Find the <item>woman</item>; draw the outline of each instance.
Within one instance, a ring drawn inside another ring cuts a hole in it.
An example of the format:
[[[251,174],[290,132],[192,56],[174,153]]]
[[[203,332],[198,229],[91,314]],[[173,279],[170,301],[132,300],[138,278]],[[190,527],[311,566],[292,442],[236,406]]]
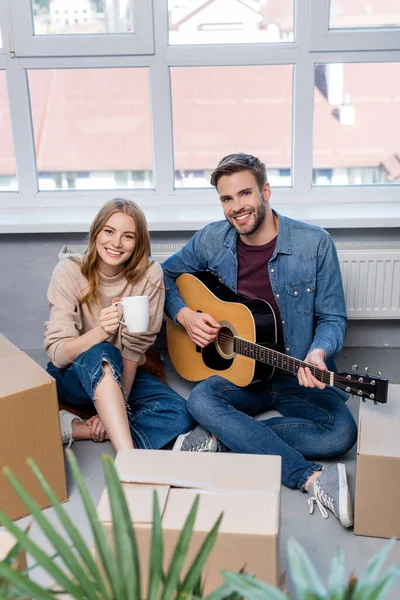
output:
[[[150,260],[150,239],[144,214],[134,202],[118,198],[105,203],[91,224],[87,251],[82,258],[67,259],[56,265],[48,290],[50,316],[45,325],[45,348],[50,360],[47,370],[56,379],[59,402],[80,409],[94,402],[97,414],[86,422],[68,411],[59,411],[63,442],[71,444],[73,439],[91,439],[98,441],[110,439],[116,451],[128,448],[162,448],[180,434],[189,430],[193,424],[186,408],[186,401],[173,390],[140,368],[145,361],[144,353],[153,343],[161,327],[164,303],[164,287],[162,269],[158,263]],[[146,333],[132,334],[120,323],[118,306],[113,305],[120,297],[149,295],[150,313],[149,326]]]

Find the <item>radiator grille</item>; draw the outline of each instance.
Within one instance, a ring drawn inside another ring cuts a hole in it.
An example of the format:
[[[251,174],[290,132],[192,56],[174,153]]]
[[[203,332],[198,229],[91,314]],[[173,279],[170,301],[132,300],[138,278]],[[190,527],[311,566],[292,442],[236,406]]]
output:
[[[348,317],[352,319],[400,319],[400,242],[337,242],[337,247],[345,292]],[[167,244],[151,244],[152,257],[161,263],[173,254],[182,248],[184,244],[173,243]],[[59,259],[84,253],[87,245],[64,245],[58,255]]]

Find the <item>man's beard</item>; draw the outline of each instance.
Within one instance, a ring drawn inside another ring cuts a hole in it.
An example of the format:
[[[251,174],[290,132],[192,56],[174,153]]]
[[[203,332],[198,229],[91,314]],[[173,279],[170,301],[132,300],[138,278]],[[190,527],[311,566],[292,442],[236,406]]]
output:
[[[242,229],[239,223],[236,222],[234,218],[230,217],[229,221],[235,228],[239,234],[245,236],[254,234],[259,228],[264,221],[266,214],[266,204],[262,201],[252,212],[249,219],[252,219],[252,215],[254,215],[253,223],[248,225],[247,228]]]

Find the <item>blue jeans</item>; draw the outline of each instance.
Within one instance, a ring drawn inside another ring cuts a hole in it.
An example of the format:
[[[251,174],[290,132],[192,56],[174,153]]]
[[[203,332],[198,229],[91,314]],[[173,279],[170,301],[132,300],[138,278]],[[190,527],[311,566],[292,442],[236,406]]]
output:
[[[134,447],[144,449],[160,449],[173,440],[179,435],[191,429],[194,425],[193,421],[188,412],[186,400],[173,390],[158,379],[139,368],[137,372],[131,392],[127,400],[129,424]],[[57,390],[59,402],[74,407],[91,406],[94,401],[96,388],[103,376],[103,362],[109,362],[114,377],[122,389],[121,375],[123,370],[123,359],[120,351],[110,343],[106,342],[94,346],[77,357],[71,365],[65,368],[57,368],[50,362],[47,367],[48,373],[56,379]]]
[[[348,452],[355,443],[357,436],[357,426],[345,402],[348,395],[335,388],[328,387],[323,390],[302,387],[294,376],[277,376],[268,381],[258,382],[245,388],[238,387],[222,377],[214,376],[198,384],[192,391],[187,402],[189,411],[196,421],[216,436],[220,443],[220,449],[226,448],[237,453],[280,455],[282,459],[282,483],[291,488],[297,488],[304,491],[304,486],[310,476],[322,467],[319,463],[308,460],[315,458],[332,458]],[[261,420],[257,420],[253,417],[273,407],[284,416]]]

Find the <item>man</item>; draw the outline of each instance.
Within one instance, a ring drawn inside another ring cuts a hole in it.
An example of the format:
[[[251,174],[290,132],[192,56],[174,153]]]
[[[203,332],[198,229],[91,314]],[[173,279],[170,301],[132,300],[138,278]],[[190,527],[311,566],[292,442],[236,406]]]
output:
[[[226,220],[212,223],[196,233],[182,249],[163,264],[166,284],[166,313],[174,321],[183,325],[192,341],[202,348],[215,339],[221,325],[210,315],[193,311],[184,304],[174,280],[181,274],[209,270],[238,295],[266,300],[273,307],[277,321],[278,348],[286,354],[307,362],[323,370],[334,369],[333,359],[341,350],[347,329],[345,301],[336,250],[329,234],[321,228],[290,219],[272,211],[269,200],[271,195],[264,164],[257,158],[244,154],[232,154],[222,159],[212,175],[211,184],[217,188]],[[331,464],[326,468],[311,459],[336,457],[349,451],[356,441],[357,427],[345,402],[349,396],[336,388],[328,387],[313,376],[309,368],[299,368],[297,377],[279,372],[267,381],[259,381],[242,389],[219,376],[213,376],[195,386],[188,400],[188,410],[200,426],[178,438],[173,449],[187,451],[224,451],[277,455],[282,456],[282,483],[308,493],[311,513],[315,502],[326,519],[329,508],[345,527],[353,525],[353,513],[344,464]],[[253,416],[273,407],[283,416],[260,421]]]

